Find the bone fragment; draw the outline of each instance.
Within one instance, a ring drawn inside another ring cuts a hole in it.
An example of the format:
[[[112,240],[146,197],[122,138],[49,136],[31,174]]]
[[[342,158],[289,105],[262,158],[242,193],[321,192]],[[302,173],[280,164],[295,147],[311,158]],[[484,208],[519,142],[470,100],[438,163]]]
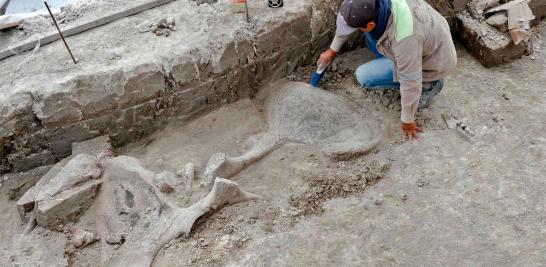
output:
[[[223,153],[217,153],[212,155],[209,159],[204,174],[206,186],[210,189],[216,177],[229,178],[238,173],[246,167],[262,158],[278,147],[282,143],[275,136],[268,134],[263,134],[256,138],[255,139],[252,148],[242,155],[238,157],[228,157]]]

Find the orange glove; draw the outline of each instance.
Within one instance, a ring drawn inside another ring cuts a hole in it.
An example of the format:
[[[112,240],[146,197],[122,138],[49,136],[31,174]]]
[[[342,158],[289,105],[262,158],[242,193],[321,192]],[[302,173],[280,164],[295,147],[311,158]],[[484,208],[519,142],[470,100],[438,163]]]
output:
[[[409,140],[410,143],[412,143],[413,139],[418,140],[421,138],[417,135],[417,132],[421,132],[423,131],[421,127],[417,126],[415,122],[410,123],[406,123],[402,122],[401,124],[401,128],[403,132],[403,138]]]
[[[326,51],[321,54],[318,60],[317,64],[320,66],[328,66],[332,63],[336,56],[336,52],[330,48],[329,47]]]

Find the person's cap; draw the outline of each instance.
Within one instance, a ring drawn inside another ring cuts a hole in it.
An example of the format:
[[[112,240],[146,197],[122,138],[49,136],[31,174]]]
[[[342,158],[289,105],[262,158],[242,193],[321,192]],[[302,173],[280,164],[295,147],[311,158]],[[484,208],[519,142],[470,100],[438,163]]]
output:
[[[377,17],[377,13],[376,0],[344,0],[341,5],[340,10],[337,17],[336,24],[336,33],[342,35],[347,35],[352,33],[358,28],[362,27],[366,27],[368,23],[372,21]]]

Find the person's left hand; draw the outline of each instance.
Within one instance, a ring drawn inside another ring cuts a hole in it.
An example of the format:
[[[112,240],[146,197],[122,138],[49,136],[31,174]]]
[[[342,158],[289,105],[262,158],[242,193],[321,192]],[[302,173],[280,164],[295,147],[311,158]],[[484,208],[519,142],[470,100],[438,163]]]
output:
[[[415,140],[420,140],[420,138],[417,134],[417,132],[421,132],[423,131],[421,127],[417,126],[415,122],[407,123],[402,122],[401,124],[401,128],[403,132],[403,136],[404,140],[408,139],[411,144],[415,138]]]

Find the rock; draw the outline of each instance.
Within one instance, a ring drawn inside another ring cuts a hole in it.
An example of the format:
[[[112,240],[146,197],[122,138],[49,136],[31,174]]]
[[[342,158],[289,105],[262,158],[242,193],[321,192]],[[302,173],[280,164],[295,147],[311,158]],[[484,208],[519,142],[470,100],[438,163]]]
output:
[[[138,31],[141,33],[149,32],[154,24],[148,21],[145,21],[143,22],[137,26]]]
[[[17,203],[19,214],[22,220],[25,221],[27,213],[33,210],[38,192],[55,178],[72,159],[81,154],[87,154],[83,158],[90,159],[88,153],[96,156],[94,160],[97,164],[99,159],[113,154],[112,147],[108,136],[101,136],[90,140],[82,142],[77,142],[72,144],[72,155],[62,160],[50,168],[48,166],[48,171],[39,180],[35,185],[27,190],[19,199]],[[96,172],[101,170],[97,170],[98,166],[93,168],[94,176],[96,179],[98,176]],[[73,168],[77,169],[83,166],[76,164]],[[79,164],[84,164],[80,162]],[[77,179],[79,178],[71,177]]]
[[[164,19],[161,19],[157,22],[155,26],[158,28],[166,28],[167,26],[167,20],[163,18]]]
[[[22,220],[26,222],[26,215],[34,209],[36,200],[40,200],[37,195],[41,193],[42,199],[49,195],[51,196],[77,183],[86,179],[85,177],[81,177],[81,175],[86,176],[85,172],[79,168],[88,168],[88,170],[95,179],[100,175],[100,170],[96,165],[99,160],[89,155],[85,155],[73,162],[71,161],[76,157],[72,156],[64,159],[51,168],[49,170],[45,175],[41,177],[37,183],[26,192],[17,202],[17,206],[19,214]],[[57,177],[69,162],[72,162],[70,169],[64,170],[64,175]]]
[[[486,19],[486,23],[499,29],[499,31],[506,32],[508,31],[507,22],[508,22],[508,18],[506,12],[499,12],[495,14]]]
[[[471,0],[468,4],[468,9],[470,13],[473,17],[477,19],[481,18],[485,9],[495,6],[499,4],[500,0]]]
[[[100,159],[104,157],[113,155],[113,150],[110,138],[107,134],[103,136],[101,136],[85,141],[72,143],[72,155],[75,156],[81,154],[86,154],[93,155]]]
[[[23,171],[27,171],[38,167],[44,165],[49,165],[55,162],[53,154],[49,150],[45,149],[35,153],[25,156],[15,154],[8,157],[8,160],[15,169]]]
[[[80,186],[78,186],[62,192],[54,197],[39,201],[37,204],[36,219],[38,225],[51,229],[55,229],[57,226],[76,221],[82,214],[86,210],[91,206],[100,186],[101,182],[100,180],[92,180]]]
[[[95,179],[101,176],[101,170],[98,165],[98,157],[86,154],[79,154],[67,163],[56,176],[52,179],[39,190],[35,200],[39,201],[51,198],[64,191],[72,188],[91,179]]]
[[[58,226],[76,220],[81,214],[86,209],[92,204],[92,200],[95,196],[101,181],[97,179],[101,175],[101,171],[98,165],[98,158],[87,154],[80,154],[71,159],[66,162],[61,162],[55,166],[45,175],[40,180],[37,184],[26,192],[17,203],[19,214],[24,222],[27,213],[34,210],[34,215],[27,229],[30,230],[35,226],[34,219],[38,225],[48,228],[53,229]]]
[[[154,181],[156,185],[160,190],[161,192],[166,193],[170,193],[174,191],[174,188],[176,184],[176,178],[174,174],[170,172],[165,171],[158,174],[154,177]]]
[[[175,18],[173,17],[169,17],[168,19],[167,17],[166,24],[168,26],[175,26]]]
[[[9,180],[7,180],[3,183],[6,187],[8,191],[8,195],[10,200],[17,200],[20,198],[31,188],[39,181],[41,177],[47,173],[52,166],[49,165],[39,167],[27,172],[19,173],[7,174],[6,177],[7,179],[9,176]]]
[[[77,228],[73,230],[71,240],[72,245],[77,248],[82,248],[96,241],[97,240],[94,234],[90,232]]]

